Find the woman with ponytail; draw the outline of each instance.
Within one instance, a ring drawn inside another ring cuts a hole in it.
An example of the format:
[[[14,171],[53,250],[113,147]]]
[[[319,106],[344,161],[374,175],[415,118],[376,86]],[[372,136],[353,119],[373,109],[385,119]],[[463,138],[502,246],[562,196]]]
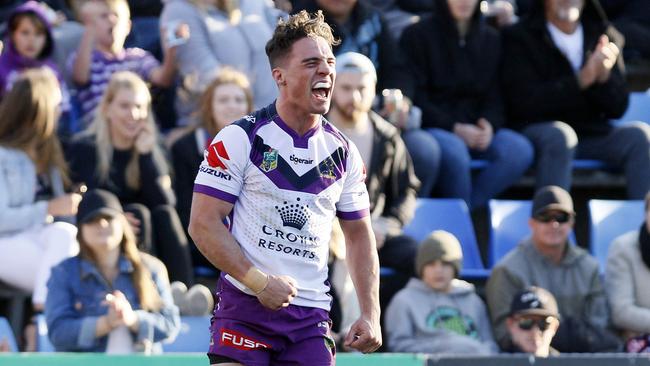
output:
[[[150,255],[138,251],[134,234],[125,216],[118,198],[110,192],[98,189],[90,191],[84,195],[77,214],[78,240],[80,247],[79,255],[65,260],[53,269],[48,285],[49,292],[45,309],[50,339],[57,351],[74,352],[91,352],[128,353],[140,351],[157,353],[161,351],[160,342],[168,338],[174,338],[180,327],[179,311],[173,302],[166,268],[162,262]]]

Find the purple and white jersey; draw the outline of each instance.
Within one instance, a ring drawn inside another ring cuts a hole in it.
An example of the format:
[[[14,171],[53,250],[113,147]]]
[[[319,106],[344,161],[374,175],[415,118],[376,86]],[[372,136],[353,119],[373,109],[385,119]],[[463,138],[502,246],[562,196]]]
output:
[[[361,218],[369,214],[369,199],[365,184],[365,170],[361,157],[353,143],[322,117],[320,124],[301,137],[286,125],[277,113],[274,103],[222,129],[207,150],[195,182],[194,190],[234,204],[230,229],[246,257],[257,267],[268,274],[292,276],[297,282],[298,293],[292,304],[329,310],[331,300],[328,295],[327,268],[332,222],[335,216],[349,220]],[[250,290],[230,276],[225,277],[242,291],[252,294]]]

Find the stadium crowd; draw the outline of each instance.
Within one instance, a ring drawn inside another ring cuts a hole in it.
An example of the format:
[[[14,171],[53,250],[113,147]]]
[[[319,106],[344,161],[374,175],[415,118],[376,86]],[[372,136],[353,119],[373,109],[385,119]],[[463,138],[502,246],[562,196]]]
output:
[[[194,177],[214,136],[225,126],[274,101],[278,93],[264,48],[279,19],[302,10],[323,12],[340,43],[334,47],[337,74],[328,121],[355,143],[366,167],[371,216],[381,265],[407,280],[382,283],[384,350],[398,352],[485,354],[524,352],[542,356],[564,352],[638,352],[650,350],[650,297],[642,286],[650,279],[650,115],[647,120],[614,125],[630,104],[625,69],[627,60],[650,60],[650,4],[645,0],[61,0],[26,1],[9,0],[0,5],[0,287],[32,296],[20,342],[24,351],[36,351],[34,319],[44,313],[55,350],[88,352],[161,351],[160,341],[177,336],[182,315],[210,316],[214,305],[213,287],[218,271],[206,282],[195,278],[196,268],[213,267],[193,244],[188,232]],[[532,234],[493,266],[482,300],[473,284],[462,278],[463,243],[446,231],[434,231],[421,244],[401,231],[414,216],[417,198],[459,198],[473,211],[482,209],[532,170],[535,183],[529,222]],[[622,232],[612,244],[604,277],[594,257],[570,241],[576,215],[571,192],[573,159],[597,159],[623,173],[629,200],[645,200],[645,219],[636,232]],[[341,337],[358,311],[345,266],[344,240],[335,230],[330,247],[333,330]],[[476,159],[486,163],[477,170],[471,165]]]

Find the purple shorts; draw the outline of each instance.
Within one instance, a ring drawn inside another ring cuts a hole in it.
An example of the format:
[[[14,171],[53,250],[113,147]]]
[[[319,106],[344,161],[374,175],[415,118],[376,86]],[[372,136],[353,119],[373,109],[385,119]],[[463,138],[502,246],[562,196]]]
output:
[[[330,333],[331,323],[328,312],[322,309],[291,305],[278,311],[268,309],[261,305],[256,297],[245,294],[221,277],[218,286],[218,304],[215,309],[210,328],[211,337],[208,355],[220,356],[228,358],[247,366],[288,365],[302,365],[325,366],[335,365],[335,345]]]

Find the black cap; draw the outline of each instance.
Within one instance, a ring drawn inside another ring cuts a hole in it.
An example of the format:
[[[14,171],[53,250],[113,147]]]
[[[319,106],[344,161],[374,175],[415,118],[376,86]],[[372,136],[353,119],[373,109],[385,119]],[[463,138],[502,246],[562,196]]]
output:
[[[85,223],[100,215],[111,217],[114,217],[123,213],[122,205],[117,197],[111,192],[99,189],[94,189],[85,193],[79,205],[76,217],[78,225]]]
[[[539,287],[531,286],[517,293],[514,297],[511,303],[510,312],[510,316],[519,315],[531,315],[552,316],[559,319],[560,317],[557,303],[553,295],[548,291]]]
[[[575,214],[572,199],[569,193],[561,187],[555,186],[546,186],[539,189],[535,194],[533,199],[531,216],[534,217],[548,210],[556,210],[564,212],[571,215]]]

